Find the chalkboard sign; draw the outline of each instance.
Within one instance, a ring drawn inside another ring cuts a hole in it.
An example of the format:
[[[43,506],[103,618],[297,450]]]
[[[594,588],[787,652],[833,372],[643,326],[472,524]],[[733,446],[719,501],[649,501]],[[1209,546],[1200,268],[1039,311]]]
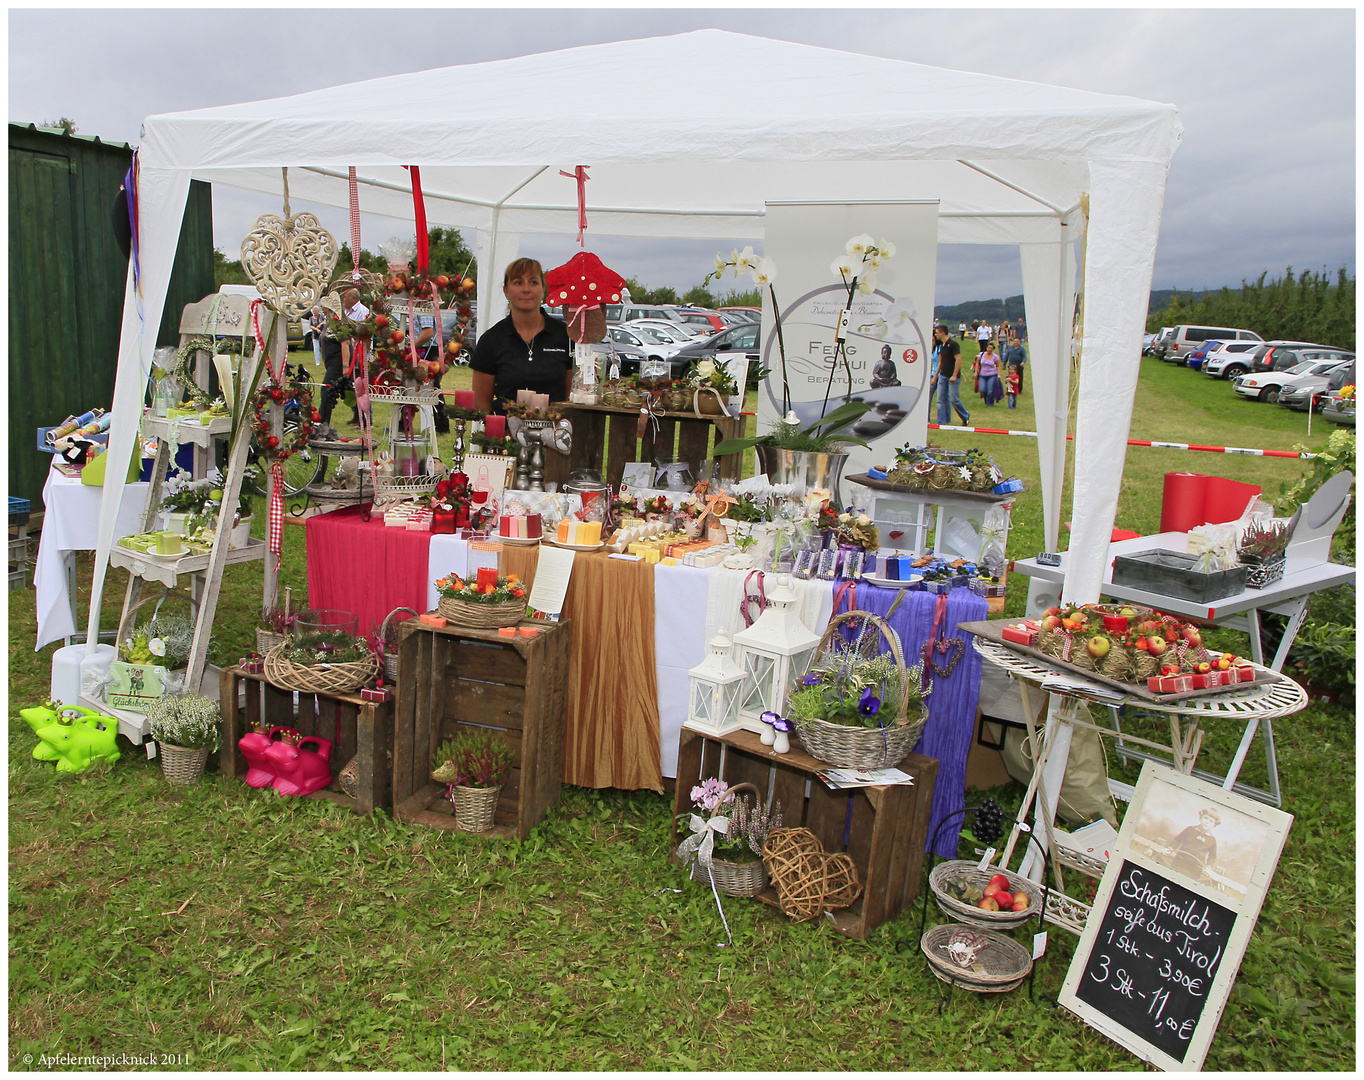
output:
[[[1119,867],[1115,886],[1074,995],[1179,1062],[1185,1063],[1195,1030],[1209,1001],[1209,992],[1227,948],[1237,913],[1136,864],[1124,863]]]
[[[1203,1065],[1242,960],[1293,817],[1193,777],[1182,775],[1148,761],[1138,782],[1058,998],[1062,1005],[1138,1056],[1166,1070],[1198,1070]]]

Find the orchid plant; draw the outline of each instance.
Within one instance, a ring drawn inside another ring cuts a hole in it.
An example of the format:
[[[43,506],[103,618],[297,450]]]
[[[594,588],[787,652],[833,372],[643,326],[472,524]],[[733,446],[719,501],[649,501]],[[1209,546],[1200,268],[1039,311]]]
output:
[[[847,297],[835,336],[835,352],[830,368],[822,411],[827,408],[829,395],[840,357],[848,380],[848,390],[844,398],[845,403],[851,400],[852,374],[846,351],[845,330],[850,316],[853,299],[858,292],[868,296],[874,291],[878,272],[895,253],[895,245],[884,238],[878,241],[869,234],[864,233],[847,240],[845,253],[834,260],[831,266],[832,272],[839,275],[847,292]]]
[[[709,284],[712,279],[717,279],[732,271],[735,277],[747,272],[754,283],[761,289],[766,286],[771,299],[777,335],[782,375],[782,414],[790,412],[791,404],[781,313],[772,283],[776,273],[775,263],[770,257],[755,255],[752,246],[748,245],[741,251],[734,249],[727,260],[721,252],[715,255],[715,269],[708,274],[703,282],[703,287]]]

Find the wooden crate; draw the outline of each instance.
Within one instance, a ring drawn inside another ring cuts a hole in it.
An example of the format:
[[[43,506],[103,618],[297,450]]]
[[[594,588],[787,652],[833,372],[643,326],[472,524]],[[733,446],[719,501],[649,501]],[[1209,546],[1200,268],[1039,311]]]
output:
[[[394,813],[398,819],[443,828],[456,828],[452,806],[444,797],[446,785],[431,780],[432,756],[441,742],[462,730],[491,731],[507,741],[514,750],[513,774],[501,792],[492,831],[484,836],[526,838],[560,796],[571,622],[537,622],[538,636],[503,638],[494,630],[434,628],[413,619],[399,624],[399,679],[396,697],[394,749]]]
[[[689,792],[701,779],[719,777],[731,785],[747,782],[781,802],[784,827],[804,826],[815,834],[828,852],[846,852],[856,865],[864,891],[851,907],[831,912],[835,930],[859,941],[914,901],[919,894],[938,760],[910,753],[897,767],[914,777],[914,786],[886,786],[831,792],[813,772],[829,767],[796,745],[785,755],[777,755],[754,734],[741,730],[722,736],[706,735],[683,726],[680,739],[674,807],[674,845],[686,837],[687,814],[692,810]],[[757,899],[779,907],[775,887],[769,886]]]
[[[279,726],[294,727],[302,734],[334,740],[330,762],[334,779],[353,758],[358,758],[359,788],[357,797],[347,796],[336,782],[309,797],[328,799],[363,815],[390,803],[393,718],[393,700],[383,703],[366,702],[355,693],[338,695],[299,693],[297,714],[294,705],[294,692],[271,685],[262,674],[245,673],[236,665],[221,672],[220,695],[224,728],[219,760],[223,775],[242,780],[249,767],[237,744],[245,733]],[[241,690],[245,690],[244,708],[238,706]]]
[[[653,423],[647,424],[642,439],[638,434],[639,410],[599,405],[572,405],[560,403],[559,407],[574,426],[573,444],[569,457],[556,463],[566,477],[572,469],[587,468],[599,470],[609,484],[619,486],[626,462],[671,458],[699,465],[711,456],[713,431],[715,444],[745,434],[744,417],[703,416],[690,413],[667,413],[660,419],[656,431]],[[738,477],[741,469],[742,454],[721,458],[721,475]],[[550,464],[547,460],[546,479],[557,479],[549,474]],[[550,453],[547,458],[559,457]]]

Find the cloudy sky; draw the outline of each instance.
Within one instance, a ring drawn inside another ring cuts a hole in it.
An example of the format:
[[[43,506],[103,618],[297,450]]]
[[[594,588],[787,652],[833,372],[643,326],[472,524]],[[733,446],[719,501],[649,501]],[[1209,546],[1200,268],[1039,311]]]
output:
[[[71,117],[81,134],[136,144],[144,115],[277,97],[372,77],[710,27],[1019,79],[1174,103],[1186,129],[1170,175],[1153,288],[1236,286],[1264,271],[1355,269],[1355,14],[1352,9],[1044,10],[766,8],[467,10],[363,8],[362,48],[344,48],[356,25],[341,1],[310,9],[11,9],[9,16],[9,120],[25,123]],[[614,268],[651,286],[672,285],[681,292],[702,280],[718,244],[600,238],[593,246]],[[996,248],[946,245],[939,250],[938,304],[1021,293],[1018,254]],[[280,211],[274,200],[215,189],[215,244],[233,256],[258,213]],[[577,250],[571,238],[528,239],[522,248],[555,265]],[[363,222],[367,248],[411,224],[375,219]],[[349,233],[343,212],[317,207],[324,223],[342,238]],[[648,123],[630,114],[628,87],[621,90],[621,123]],[[689,78],[723,78],[723,72],[678,72],[679,94]]]

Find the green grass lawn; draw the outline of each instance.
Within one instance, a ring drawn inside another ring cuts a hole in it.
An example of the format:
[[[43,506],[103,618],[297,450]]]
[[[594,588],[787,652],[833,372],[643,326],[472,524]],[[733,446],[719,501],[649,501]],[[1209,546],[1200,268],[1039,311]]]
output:
[[[383,811],[362,819],[323,801],[283,799],[224,779],[215,767],[193,788],[170,788],[139,750],[90,775],[68,776],[29,756],[34,742],[16,710],[46,697],[53,648],[33,652],[34,605],[32,588],[10,592],[9,877],[9,1067],[40,1068],[41,1055],[175,1055],[164,1069],[378,1069],[967,1070],[986,1072],[1137,1069],[1141,1062],[1045,999],[1056,994],[1077,940],[1053,926],[1033,1003],[1025,990],[993,997],[958,993],[940,1016],[938,984],[918,952],[919,905],[859,944],[832,933],[826,921],[795,925],[758,903],[725,898],[734,945],[727,948],[713,898],[668,864],[670,797],[571,787],[526,843],[494,843],[396,822]],[[1285,808],[1296,819],[1206,1066],[1218,1070],[1353,1070],[1355,1066],[1355,710],[1317,702],[1275,726]],[[1153,361],[1143,362],[1132,436],[1286,449],[1305,439],[1306,416],[1237,399],[1227,384]],[[1303,470],[1296,461],[1130,448],[1117,524],[1150,533],[1158,524],[1163,472],[1202,471],[1262,484],[1271,495]],[[1029,439],[939,432],[936,442],[985,448],[1030,486],[1015,510],[1011,554],[1035,553],[1042,541],[1035,444]],[[261,570],[252,564],[229,568],[214,632],[227,661],[251,647]],[[302,529],[287,529],[280,581],[307,595]],[[1240,731],[1212,724],[1199,765],[1224,772]],[[116,626],[125,576],[110,573],[103,625]],[[1262,787],[1265,767],[1257,743],[1242,778]],[[1138,773],[1109,750],[1111,774],[1131,782]],[[90,558],[78,559],[82,603],[89,597]],[[1031,397],[1025,393],[1014,427],[1031,429]],[[1027,580],[1014,578],[1009,610],[1021,610]],[[1246,652],[1244,635],[1223,634],[1218,643]],[[1021,787],[997,790],[1006,807],[1018,805]],[[467,369],[455,369],[447,388],[467,384]],[[970,405],[977,423],[996,418]]]

